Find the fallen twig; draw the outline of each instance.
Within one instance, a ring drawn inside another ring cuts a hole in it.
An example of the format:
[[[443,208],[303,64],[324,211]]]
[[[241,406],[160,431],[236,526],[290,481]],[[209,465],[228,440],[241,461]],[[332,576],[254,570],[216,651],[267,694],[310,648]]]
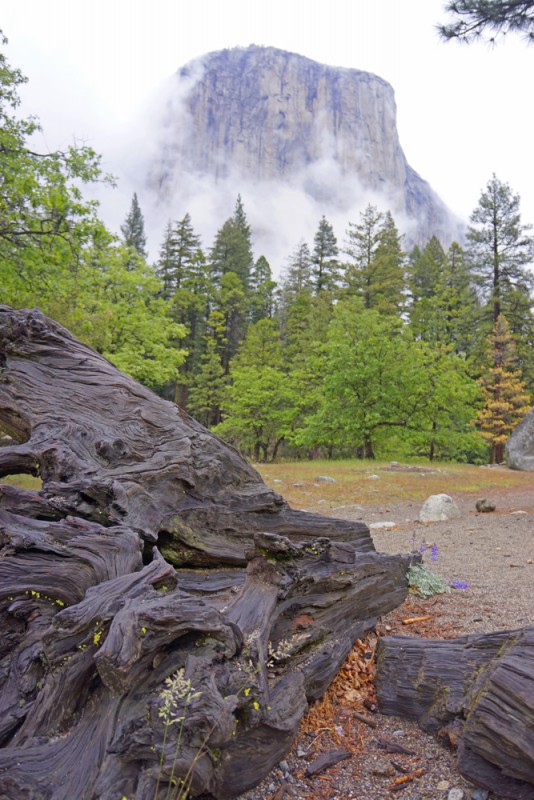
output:
[[[394,792],[400,791],[405,788],[408,783],[421,776],[426,774],[427,770],[424,768],[420,768],[411,773],[407,774],[400,778],[396,779],[393,784],[388,787],[389,791]]]
[[[378,727],[378,723],[374,720],[370,718],[365,715],[355,711],[353,711],[352,714],[358,720],[372,728],[376,729]]]
[[[427,614],[422,616],[404,619],[402,620],[402,624],[407,625],[430,620],[432,616]]]

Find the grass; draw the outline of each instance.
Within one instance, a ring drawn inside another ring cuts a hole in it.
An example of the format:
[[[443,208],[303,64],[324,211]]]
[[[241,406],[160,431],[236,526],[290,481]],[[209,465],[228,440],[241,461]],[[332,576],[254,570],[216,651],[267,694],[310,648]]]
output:
[[[268,486],[283,495],[293,508],[325,513],[353,505],[374,505],[409,501],[422,502],[431,494],[470,494],[482,497],[498,490],[517,488],[529,488],[532,484],[532,474],[510,470],[505,467],[483,467],[463,464],[423,462],[406,466],[406,471],[391,468],[391,462],[361,461],[302,461],[276,464],[265,464],[255,465]],[[318,476],[328,476],[335,479],[335,483],[319,482],[315,480]],[[369,477],[373,475],[379,475],[379,480]]]
[[[529,488],[532,484],[532,473],[510,470],[505,467],[492,468],[446,462],[430,464],[426,462],[407,465],[405,470],[391,469],[391,462],[365,461],[361,460],[331,461],[316,460],[255,465],[267,485],[284,496],[293,508],[324,513],[352,505],[374,505],[409,501],[422,502],[431,494],[476,494],[476,499],[488,495],[493,491],[517,488]],[[24,488],[37,490],[41,488],[41,479],[26,475],[11,475],[1,480],[6,483]],[[328,476],[335,479],[335,483],[319,482],[315,480],[318,476]],[[379,480],[369,477],[378,474]]]

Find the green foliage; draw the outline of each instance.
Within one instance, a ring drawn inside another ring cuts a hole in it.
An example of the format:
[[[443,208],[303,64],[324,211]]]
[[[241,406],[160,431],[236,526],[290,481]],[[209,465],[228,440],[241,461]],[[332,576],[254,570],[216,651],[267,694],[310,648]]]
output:
[[[97,224],[94,203],[83,200],[81,187],[85,183],[109,179],[101,173],[100,159],[91,148],[72,146],[63,151],[48,153],[36,151],[29,146],[30,138],[40,131],[40,125],[35,117],[21,118],[17,110],[20,103],[18,88],[27,81],[19,70],[11,67],[4,54],[0,51],[0,150],[2,161],[0,180],[0,282],[3,300],[18,306],[19,291],[26,300],[44,293],[53,294],[58,277],[67,261],[71,273],[75,272],[82,248],[93,238]],[[0,31],[0,46],[8,42]]]
[[[375,309],[383,313],[400,313],[404,302],[405,286],[404,261],[405,257],[401,247],[401,240],[390,212],[382,213],[369,204],[361,215],[359,224],[349,223],[347,234],[348,239],[345,251],[349,259],[344,278],[348,294],[361,298],[365,309]]]
[[[28,144],[40,127],[36,119],[20,117],[18,90],[25,78],[0,55],[0,273],[1,301],[17,307],[37,305],[142,383],[180,402],[204,424],[213,427],[257,460],[273,459],[277,454],[373,457],[377,452],[480,461],[484,439],[492,446],[492,458],[498,461],[503,439],[528,407],[525,387],[534,388],[534,318],[532,308],[534,245],[527,226],[520,224],[519,198],[493,176],[471,218],[466,251],[454,242],[446,253],[436,237],[413,251],[407,264],[393,216],[368,205],[357,223],[349,223],[343,276],[333,226],[322,216],[311,248],[302,240],[289,259],[279,291],[265,256],[253,259],[251,230],[239,195],[233,213],[218,230],[207,260],[188,213],[167,225],[156,267],[147,265],[144,223],[136,193],[122,229],[124,243],[119,243],[98,220],[96,205],[83,198],[83,183],[103,180],[99,158],[90,148],[76,147],[57,153],[36,153]],[[484,341],[504,312],[516,350],[513,363],[505,360],[504,328],[490,339],[490,361],[484,362]]]
[[[0,282],[3,301],[15,307],[38,306],[138,380],[153,388],[158,388],[175,376],[186,354],[177,344],[185,334],[185,328],[171,320],[169,304],[161,298],[161,284],[139,253],[145,252],[142,219],[135,194],[129,218],[122,230],[130,248],[120,246],[97,218],[96,205],[82,198],[82,183],[108,179],[100,171],[100,158],[88,147],[71,147],[66,152],[37,153],[29,148],[29,137],[41,128],[35,118],[21,119],[15,112],[19,104],[17,89],[25,80],[19,71],[10,67],[4,55],[0,53],[0,150],[2,154],[2,173],[0,179]]]
[[[288,435],[295,412],[296,401],[283,369],[282,351],[277,326],[273,320],[264,319],[249,327],[245,340],[232,364],[230,376],[231,381],[223,407],[225,420],[216,428],[216,432],[253,456],[256,461],[274,458],[280,444]]]
[[[467,232],[468,248],[467,252],[471,275],[480,292],[482,299],[486,302],[488,311],[487,318],[493,326],[501,313],[505,314],[513,330],[520,325],[524,314],[530,314],[530,292],[534,285],[534,279],[529,268],[534,262],[534,240],[529,234],[530,226],[522,225],[519,208],[520,198],[510,190],[509,185],[501,182],[493,175],[482,194],[478,204],[470,218],[471,224]]]
[[[207,427],[217,425],[221,419],[221,409],[225,395],[225,390],[227,383],[227,377],[224,372],[218,350],[216,335],[216,329],[212,328],[212,334],[207,340],[207,348],[201,358],[199,367],[193,378],[189,394],[189,403],[188,408],[198,421]],[[217,325],[215,321],[219,315],[211,315],[210,320],[212,326]]]
[[[425,565],[411,565],[408,570],[406,575],[409,587],[415,593],[424,597],[428,597],[437,594],[450,593],[450,588],[445,580],[431,571]]]
[[[264,256],[260,256],[256,262],[252,271],[250,279],[250,322],[256,322],[264,318],[272,318],[276,312],[277,289],[277,284],[272,278],[272,272],[268,261]]]
[[[146,237],[144,227],[144,219],[138,201],[137,194],[134,193],[132,200],[130,209],[124,223],[121,227],[121,232],[126,246],[135,250],[140,257],[147,258],[146,241]]]
[[[323,367],[322,394],[317,411],[308,418],[297,438],[303,445],[342,448],[343,453],[354,452],[362,457],[374,457],[377,446],[394,431],[403,439],[410,442],[415,452],[425,451],[429,458],[473,443],[473,433],[469,426],[475,414],[475,404],[478,397],[477,384],[468,376],[465,362],[445,349],[437,350],[412,338],[400,319],[364,308],[360,298],[351,298],[337,303],[328,331],[328,340]]]
[[[337,242],[332,225],[323,216],[320,221],[317,231],[314,238],[314,249],[310,259],[314,288],[317,294],[325,289],[331,291],[335,289],[339,281],[340,266],[338,259],[338,252]]]
[[[210,252],[210,262],[212,266],[212,274],[215,281],[219,282],[226,273],[232,272],[238,276],[244,286],[248,286],[251,271],[254,262],[251,245],[251,230],[246,218],[241,198],[238,196],[233,215],[223,223],[216,235],[215,240]]]
[[[69,325],[73,332],[100,352],[120,369],[155,390],[176,376],[186,354],[178,345],[185,335],[185,326],[172,322],[170,305],[159,296],[161,284],[144,260],[126,248],[111,246],[103,249],[88,251],[85,257],[86,267],[81,274],[76,307],[72,310]]]
[[[157,266],[157,274],[162,279],[164,296],[168,298],[175,292],[183,288],[190,291],[194,288],[190,284],[195,284],[198,271],[199,254],[201,253],[200,244],[200,238],[194,231],[190,216],[188,212],[181,220],[173,224],[169,222],[166,228],[164,240],[160,252],[160,256]]]

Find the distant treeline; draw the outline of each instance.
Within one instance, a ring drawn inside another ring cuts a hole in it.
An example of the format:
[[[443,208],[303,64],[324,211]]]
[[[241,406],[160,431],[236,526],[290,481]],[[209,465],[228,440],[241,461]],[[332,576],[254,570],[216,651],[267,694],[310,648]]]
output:
[[[89,147],[74,147],[62,153],[34,153],[29,142],[39,123],[17,115],[18,87],[26,79],[0,55],[0,150],[2,157],[0,204],[0,300],[16,307],[38,306],[120,367],[162,395],[180,403],[188,412],[254,458],[334,456],[420,456],[475,461],[502,461],[506,436],[528,409],[534,382],[532,287],[533,239],[519,217],[519,197],[493,175],[472,214],[464,248],[454,242],[446,252],[436,237],[407,254],[392,215],[369,205],[347,228],[345,241],[339,243],[327,218],[321,218],[313,242],[299,241],[277,283],[265,256],[253,254],[251,231],[240,196],[230,217],[222,223],[209,250],[204,247],[189,215],[168,223],[156,264],[147,263],[143,215],[135,194],[119,240],[99,221],[97,207],[83,196],[82,184],[104,179],[99,158]]]

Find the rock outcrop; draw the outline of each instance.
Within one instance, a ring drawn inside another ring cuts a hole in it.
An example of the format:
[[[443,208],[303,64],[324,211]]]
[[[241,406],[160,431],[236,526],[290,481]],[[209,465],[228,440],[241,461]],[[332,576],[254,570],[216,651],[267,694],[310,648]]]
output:
[[[527,471],[534,471],[534,411],[530,411],[513,431],[506,445],[506,461],[508,466],[512,469]]]
[[[231,176],[238,191],[238,179],[254,182],[288,182],[321,203],[322,209],[346,210],[372,202],[390,210],[413,239],[426,242],[434,233],[446,243],[460,235],[458,223],[431,188],[408,164],[400,144],[396,124],[396,106],[393,88],[383,79],[367,72],[323,65],[298,55],[269,47],[251,46],[214,52],[185,66],[177,73],[162,126],[164,136],[157,162],[153,165],[151,180],[162,196],[172,195],[183,182],[184,173],[209,176],[219,183]]]

